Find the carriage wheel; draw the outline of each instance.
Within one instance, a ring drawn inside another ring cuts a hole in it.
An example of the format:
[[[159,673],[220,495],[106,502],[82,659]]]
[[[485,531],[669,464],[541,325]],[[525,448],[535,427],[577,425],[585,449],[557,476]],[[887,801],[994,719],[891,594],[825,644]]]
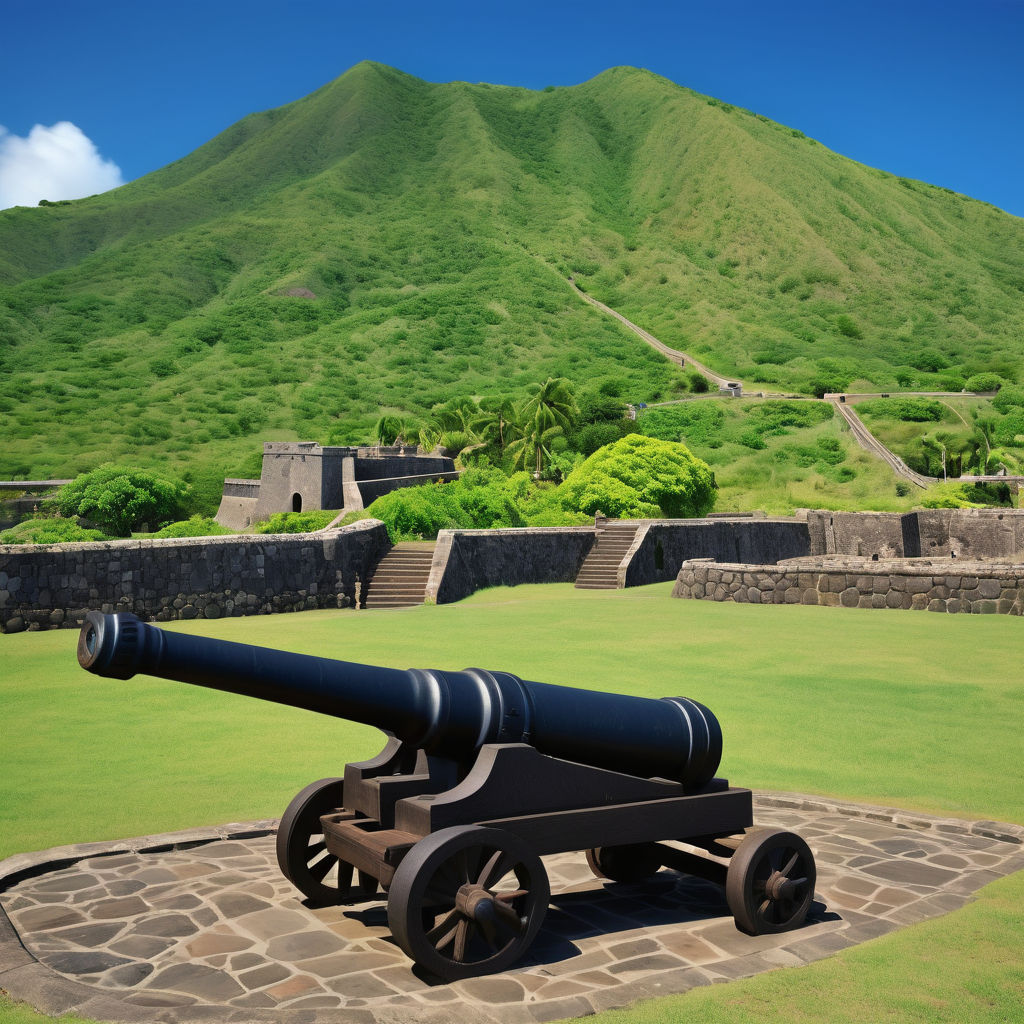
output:
[[[661,854],[656,843],[641,843],[588,849],[586,856],[588,864],[595,875],[617,882],[639,882],[658,872],[662,866]]]
[[[343,799],[343,779],[329,778],[317,781],[304,788],[291,802],[282,817],[278,830],[276,848],[278,863],[283,874],[315,905],[331,905],[372,896],[377,890],[377,879],[358,871],[358,882],[353,886],[353,866],[330,853],[327,848],[319,817],[340,807]]]
[[[770,830],[747,834],[730,860],[726,881],[726,897],[738,929],[751,935],[777,933],[799,927],[805,919],[813,897],[816,875],[813,855],[803,838],[791,832]]]
[[[541,861],[520,838],[501,830],[475,826],[456,826],[436,832],[419,841],[404,857],[394,875],[388,898],[388,921],[397,944],[421,967],[445,980],[451,981],[499,971],[515,963],[531,944],[545,916],[550,894],[548,879]]]

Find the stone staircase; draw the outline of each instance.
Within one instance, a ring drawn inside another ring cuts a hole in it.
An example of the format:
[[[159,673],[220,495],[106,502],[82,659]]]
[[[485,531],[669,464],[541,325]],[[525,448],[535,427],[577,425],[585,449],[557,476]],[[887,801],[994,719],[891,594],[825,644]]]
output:
[[[364,607],[368,609],[411,606],[423,604],[435,547],[434,543],[409,542],[395,544],[380,561],[366,586],[364,602]]]
[[[596,541],[584,561],[575,582],[575,587],[579,589],[614,589],[618,588],[617,571],[619,566],[633,542],[638,528],[636,524],[626,523],[621,524],[611,522],[598,529]]]

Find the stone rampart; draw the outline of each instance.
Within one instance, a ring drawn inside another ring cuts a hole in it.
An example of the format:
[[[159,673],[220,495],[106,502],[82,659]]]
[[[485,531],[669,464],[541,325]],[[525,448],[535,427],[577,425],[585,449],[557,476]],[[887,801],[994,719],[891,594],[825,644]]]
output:
[[[457,601],[480,589],[497,586],[512,586],[528,583],[574,582],[584,559],[596,539],[594,526],[564,528],[529,528],[478,530],[443,530],[439,533],[425,599],[441,604]]]
[[[709,556],[719,561],[770,563],[811,553],[807,521],[801,518],[761,518],[739,517],[734,519],[654,520],[643,522],[638,530],[637,541],[621,574],[620,585],[630,587],[675,579],[684,560]]]
[[[239,536],[44,545],[0,545],[0,627],[5,632],[79,625],[87,610],[131,611],[143,618],[161,621],[202,617],[211,618],[319,608],[355,607],[359,589],[389,546],[385,526],[377,520],[365,520],[344,528],[311,534]]]
[[[946,559],[895,559],[879,560],[845,557],[810,557],[769,565],[718,563],[708,558],[684,561],[673,590],[673,597],[745,603],[818,605],[869,608],[911,609],[955,613],[977,613],[1024,614],[1024,563],[992,563]]]
[[[807,511],[806,516],[810,540],[810,553],[814,555],[845,555],[878,558],[944,557],[974,559],[1024,559],[1024,509],[988,508],[984,509],[920,509],[906,513]]]

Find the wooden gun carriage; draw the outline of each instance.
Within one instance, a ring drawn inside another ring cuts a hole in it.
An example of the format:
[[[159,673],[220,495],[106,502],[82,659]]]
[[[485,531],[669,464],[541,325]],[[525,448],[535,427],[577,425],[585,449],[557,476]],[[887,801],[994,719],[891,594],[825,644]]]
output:
[[[502,970],[522,958],[542,924],[551,893],[541,856],[581,849],[598,877],[636,883],[666,867],[721,883],[738,928],[751,934],[789,930],[803,923],[813,899],[815,864],[806,842],[791,832],[753,829],[752,794],[716,777],[723,737],[710,710],[688,698],[649,699],[534,683],[504,672],[393,670],[162,631],[130,615],[88,614],[79,638],[78,661],[95,674],[124,679],[142,673],[256,697],[373,725],[390,736],[379,756],[346,766],[343,778],[320,779],[299,792],[283,815],[277,837],[277,856],[283,874],[315,905],[376,898],[384,889],[390,928],[398,945],[424,969],[449,981]]]

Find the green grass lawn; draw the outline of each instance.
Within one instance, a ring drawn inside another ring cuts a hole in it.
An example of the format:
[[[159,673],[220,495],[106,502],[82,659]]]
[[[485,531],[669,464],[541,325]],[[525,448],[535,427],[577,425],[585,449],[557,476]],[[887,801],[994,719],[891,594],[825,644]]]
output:
[[[1024,691],[1018,669],[1022,625],[1017,618],[927,615],[868,610],[738,605],[669,600],[670,584],[620,592],[578,592],[566,584],[491,590],[455,605],[375,612],[322,612],[175,625],[205,635],[399,667],[499,668],[536,680],[653,696],[684,694],[708,704],[721,721],[726,742],[721,773],[739,785],[825,794],[972,818],[991,818],[1024,823],[1020,728]],[[3,636],[5,738],[0,750],[0,856],[57,845],[277,815],[301,786],[375,750],[381,737],[373,730],[274,705],[169,682],[101,680],[77,667],[73,630]],[[810,965],[639,1006],[624,1014],[631,1021],[668,1021],[693,1016],[709,1021],[786,1020],[873,1021],[884,1020],[1012,1021],[1024,994],[1020,933],[1024,925],[1024,874],[991,885],[968,908]],[[40,1021],[27,1009],[0,1001],[0,1021]]]

